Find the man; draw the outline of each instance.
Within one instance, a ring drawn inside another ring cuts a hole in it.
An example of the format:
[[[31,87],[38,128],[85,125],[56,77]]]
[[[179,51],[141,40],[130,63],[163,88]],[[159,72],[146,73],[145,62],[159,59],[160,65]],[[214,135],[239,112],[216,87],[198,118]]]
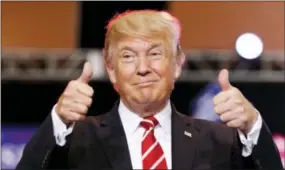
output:
[[[179,45],[180,33],[180,26],[177,20],[166,12],[143,10],[124,13],[115,17],[108,23],[104,52],[106,67],[110,80],[116,87],[121,98],[108,113],[93,117],[85,117],[92,102],[93,90],[88,84],[92,74],[91,64],[87,62],[84,66],[82,74],[78,79],[69,83],[51,113],[25,148],[22,158],[17,166],[17,170],[28,169],[112,169],[189,169],[193,170],[212,169],[282,169],[280,158],[269,131],[258,112],[242,94],[238,89],[232,86],[229,82],[227,70],[222,70],[219,75],[218,80],[223,91],[214,98],[215,110],[226,125],[222,125],[203,120],[198,120],[179,114],[169,100],[175,82],[180,76],[181,68],[185,58]]]

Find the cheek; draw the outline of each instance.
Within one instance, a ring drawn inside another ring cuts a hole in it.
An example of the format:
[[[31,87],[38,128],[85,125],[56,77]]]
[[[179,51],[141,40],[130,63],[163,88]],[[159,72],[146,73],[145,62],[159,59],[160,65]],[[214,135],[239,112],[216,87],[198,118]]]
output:
[[[153,69],[159,77],[166,80],[171,79],[175,78],[173,77],[174,73],[174,69],[173,68],[171,64],[170,66],[170,63],[166,61],[155,61],[153,62],[152,63],[152,67]]]
[[[134,76],[136,72],[136,68],[134,64],[127,64],[119,63],[116,71],[116,76],[118,77],[118,81],[128,81]]]

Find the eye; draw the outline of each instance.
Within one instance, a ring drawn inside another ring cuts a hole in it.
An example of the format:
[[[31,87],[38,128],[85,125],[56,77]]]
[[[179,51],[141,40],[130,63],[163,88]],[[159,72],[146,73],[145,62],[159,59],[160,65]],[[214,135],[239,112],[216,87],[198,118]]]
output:
[[[161,54],[158,52],[151,52],[151,54],[152,56],[159,55]]]
[[[128,55],[123,55],[123,58],[126,59],[131,58],[133,56],[126,54]]]
[[[162,53],[158,51],[151,51],[149,54],[149,56],[153,59],[160,59],[162,57]]]
[[[121,58],[123,62],[133,62],[135,59],[135,55],[133,54],[123,54]]]

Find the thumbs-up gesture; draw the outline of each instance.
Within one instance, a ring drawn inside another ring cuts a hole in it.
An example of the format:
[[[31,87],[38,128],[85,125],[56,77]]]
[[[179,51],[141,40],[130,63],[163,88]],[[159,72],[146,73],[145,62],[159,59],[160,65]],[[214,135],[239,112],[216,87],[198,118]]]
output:
[[[72,123],[76,121],[84,119],[88,110],[92,103],[92,97],[94,92],[92,87],[88,85],[93,73],[91,64],[87,61],[84,65],[83,70],[81,75],[77,80],[73,80],[69,82],[66,88],[60,97],[57,103],[56,110],[56,112],[63,122],[67,124]]]
[[[218,77],[218,81],[222,90],[220,93],[215,96],[213,100],[215,112],[217,113],[222,121],[227,124],[228,127],[236,128],[240,129],[243,133],[247,134],[251,129],[256,121],[258,116],[258,114],[254,107],[243,95],[237,88],[232,86],[229,81],[229,74],[228,70],[225,69],[220,72]]]

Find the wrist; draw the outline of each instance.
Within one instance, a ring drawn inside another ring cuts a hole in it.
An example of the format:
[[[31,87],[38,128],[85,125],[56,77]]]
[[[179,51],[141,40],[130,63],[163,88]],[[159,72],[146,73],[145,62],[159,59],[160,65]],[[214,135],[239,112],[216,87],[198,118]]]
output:
[[[55,108],[56,113],[62,122],[68,127],[73,123],[69,121],[64,118],[60,113],[61,113],[60,110],[60,106],[58,103]]]
[[[252,114],[250,115],[252,115],[247,127],[245,128],[246,129],[242,132],[246,135],[251,132],[251,131],[258,119],[258,112],[255,110],[253,110]]]

